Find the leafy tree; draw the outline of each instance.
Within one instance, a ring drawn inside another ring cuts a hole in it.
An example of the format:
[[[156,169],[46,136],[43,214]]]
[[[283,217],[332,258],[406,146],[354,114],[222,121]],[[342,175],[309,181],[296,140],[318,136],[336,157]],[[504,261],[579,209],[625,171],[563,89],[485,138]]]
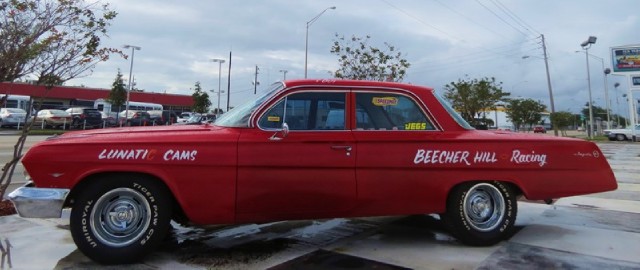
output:
[[[221,108],[219,109],[217,108],[213,108],[212,111],[212,113],[217,115],[219,114],[223,114],[224,112],[225,111]]]
[[[334,72],[335,78],[361,80],[386,81],[393,81],[397,82],[402,81],[410,64],[396,48],[388,43],[384,42],[385,48],[381,49],[377,47],[369,45],[370,36],[368,35],[364,38],[353,36],[348,39],[335,33],[334,45],[331,48],[330,52],[338,56],[339,69]]]
[[[556,112],[551,114],[550,116],[551,124],[555,127],[561,130],[562,136],[567,136],[566,131],[568,127],[575,123],[576,115],[573,114],[567,111],[559,111],[561,112]]]
[[[481,113],[487,110],[495,110],[498,102],[506,100],[510,93],[502,91],[501,82],[496,82],[495,78],[485,78],[479,79],[459,79],[458,82],[451,82],[445,86],[445,98],[449,100],[453,107],[460,112],[461,116],[472,125],[476,126],[482,123],[481,119],[486,117],[481,117]]]
[[[115,49],[101,47],[100,38],[106,35],[108,27],[117,14],[109,9],[108,4],[101,5],[97,2],[86,3],[82,0],[13,0],[0,2],[0,81],[13,81],[26,76],[35,76],[37,84],[49,86],[60,85],[66,81],[79,76],[89,71],[100,61],[106,61],[111,53],[122,53]]]
[[[107,4],[101,5],[97,2],[86,3],[82,0],[12,0],[8,1],[0,1],[0,81],[14,81],[23,79],[28,76],[35,78],[36,84],[45,86],[47,92],[56,86],[87,73],[99,62],[107,60],[111,54],[116,53],[122,55],[121,51],[100,46],[101,37],[106,36],[111,21],[116,17],[117,13],[110,10]],[[0,198],[2,198],[9,184],[16,165],[22,156],[22,151],[32,122],[27,122],[14,148],[13,158],[2,167],[2,174],[0,180]],[[42,99],[35,104],[42,104]]]
[[[592,105],[592,110],[594,119],[597,117],[601,117],[601,118],[606,120],[607,109],[600,107],[596,105]],[[587,121],[589,121],[589,103],[588,101],[585,105],[585,106],[581,111],[582,114]]]
[[[117,108],[121,108],[126,103],[127,91],[126,86],[123,79],[123,75],[119,69],[117,75],[112,85],[111,91],[109,92],[108,101],[112,106],[112,110],[115,110]]]
[[[193,101],[194,99],[194,104],[192,107],[192,111],[198,113],[206,113],[211,105],[211,101],[209,100],[209,96],[206,92],[202,91],[202,89],[200,85],[200,82],[196,82],[195,85],[194,93],[192,95]]]
[[[541,113],[546,109],[546,106],[539,101],[528,98],[529,99],[512,99],[507,102],[506,106],[506,110],[507,118],[509,118],[514,125],[518,128],[524,125],[524,126],[529,125],[529,128],[536,124],[540,123],[542,119]]]

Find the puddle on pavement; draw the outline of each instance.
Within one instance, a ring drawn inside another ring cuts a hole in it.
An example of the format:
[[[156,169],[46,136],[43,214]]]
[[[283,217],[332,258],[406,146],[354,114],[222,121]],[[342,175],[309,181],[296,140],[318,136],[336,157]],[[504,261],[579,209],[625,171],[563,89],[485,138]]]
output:
[[[208,268],[235,267],[251,264],[266,260],[278,253],[283,252],[288,249],[296,250],[302,248],[319,248],[335,242],[367,231],[375,230],[380,226],[376,222],[350,219],[330,219],[326,220],[311,220],[279,222],[264,224],[251,224],[236,226],[224,226],[209,228],[185,227],[175,224],[167,240],[159,252],[168,252],[181,263],[192,265],[203,266]]]
[[[197,241],[188,240],[178,245],[178,247],[170,251],[176,257],[179,262],[187,264],[203,266],[210,268],[215,268],[229,265],[245,264],[252,262],[265,260],[275,253],[279,252],[286,249],[291,245],[295,243],[295,240],[279,238],[267,241],[256,241],[228,248],[223,248],[213,247]]]

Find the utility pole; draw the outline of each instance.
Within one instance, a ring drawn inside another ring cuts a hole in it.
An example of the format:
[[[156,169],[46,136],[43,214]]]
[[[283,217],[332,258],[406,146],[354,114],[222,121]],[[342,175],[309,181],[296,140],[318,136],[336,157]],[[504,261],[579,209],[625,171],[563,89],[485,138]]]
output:
[[[256,66],[255,72],[254,85],[254,94],[258,93],[257,92],[257,85],[260,83],[257,81],[257,77],[259,73],[259,69],[257,65]]]
[[[232,51],[230,51],[229,57],[228,76],[228,83],[227,88],[228,86],[227,93],[227,102],[226,111],[228,112],[230,109],[230,91],[231,73],[231,65],[232,55]]]
[[[545,39],[543,33],[539,36],[541,37],[542,45],[544,56],[544,60],[545,64],[546,72],[548,87],[550,102],[550,106],[551,112],[550,117],[550,121],[553,116],[555,116],[555,109],[553,95],[548,64],[548,58]],[[552,123],[554,122],[551,122],[554,131],[554,135],[558,137],[558,131],[557,126]]]

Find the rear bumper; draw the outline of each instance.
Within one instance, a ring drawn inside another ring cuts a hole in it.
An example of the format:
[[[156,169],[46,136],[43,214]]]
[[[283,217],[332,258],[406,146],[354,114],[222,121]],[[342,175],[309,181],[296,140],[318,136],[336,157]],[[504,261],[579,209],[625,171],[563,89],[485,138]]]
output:
[[[70,190],[68,189],[42,188],[23,186],[11,192],[8,196],[14,205],[19,216],[27,218],[60,218],[62,213],[64,202]]]

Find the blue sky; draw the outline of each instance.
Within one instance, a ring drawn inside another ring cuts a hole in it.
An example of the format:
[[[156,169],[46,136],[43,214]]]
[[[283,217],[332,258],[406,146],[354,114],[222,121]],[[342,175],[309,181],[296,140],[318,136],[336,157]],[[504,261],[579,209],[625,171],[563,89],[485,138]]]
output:
[[[284,76],[280,70],[287,70],[287,78],[302,78],[304,74],[305,37],[306,23],[328,7],[335,6],[336,10],[328,10],[309,27],[309,57],[308,72],[310,78],[326,78],[338,67],[337,57],[329,52],[335,34],[363,36],[370,35],[372,44],[380,47],[385,41],[397,47],[412,65],[404,82],[429,86],[441,91],[445,84],[466,77],[472,78],[495,77],[512,96],[533,98],[548,105],[549,97],[539,35],[544,34],[546,39],[556,110],[579,111],[588,99],[586,61],[580,43],[592,35],[599,39],[588,52],[605,60],[590,58],[593,100],[595,105],[605,107],[603,66],[610,67],[610,47],[640,43],[639,3],[633,0],[595,1],[573,0],[558,1],[548,0],[423,0],[372,0],[322,1],[300,0],[195,1],[139,0],[135,1],[113,0],[108,2],[119,14],[109,30],[109,38],[102,40],[107,46],[120,48],[124,44],[140,46],[141,50],[135,53],[133,73],[137,87],[152,92],[191,94],[195,82],[199,81],[205,90],[218,90],[218,63],[210,62],[213,57],[227,60],[222,66],[222,87],[226,92],[229,51],[233,52],[231,76],[231,105],[236,106],[252,96],[255,66],[260,67],[258,92]],[[100,88],[109,88],[119,68],[128,78],[129,60],[112,57],[108,62],[100,63],[89,76],[71,81],[66,85],[83,85]],[[609,76],[610,98],[613,112],[625,113],[621,94],[626,91],[627,82],[620,77]],[[617,90],[612,87],[615,82],[622,83]],[[226,94],[221,101],[226,105]]]

